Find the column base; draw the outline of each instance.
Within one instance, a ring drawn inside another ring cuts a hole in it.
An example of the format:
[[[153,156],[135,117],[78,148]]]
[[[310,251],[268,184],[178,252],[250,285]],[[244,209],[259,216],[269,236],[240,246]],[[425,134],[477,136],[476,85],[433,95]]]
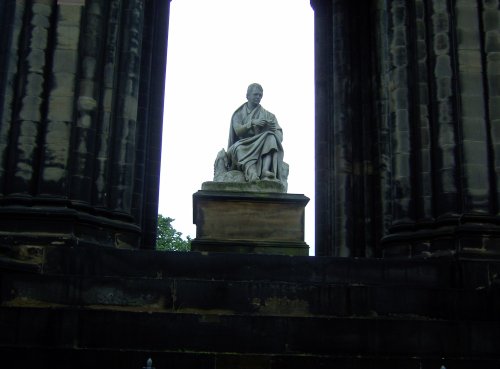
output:
[[[0,245],[4,247],[25,245],[42,247],[47,245],[58,246],[94,245],[117,248],[130,249],[139,248],[141,239],[141,231],[139,227],[126,221],[88,213],[84,211],[65,207],[51,206],[15,206],[0,207]]]
[[[450,255],[457,255],[474,258],[495,257],[500,257],[500,226],[493,224],[469,223],[467,224],[443,226],[437,228],[395,233],[384,238],[382,242],[383,257],[389,258],[394,257],[426,257]]]

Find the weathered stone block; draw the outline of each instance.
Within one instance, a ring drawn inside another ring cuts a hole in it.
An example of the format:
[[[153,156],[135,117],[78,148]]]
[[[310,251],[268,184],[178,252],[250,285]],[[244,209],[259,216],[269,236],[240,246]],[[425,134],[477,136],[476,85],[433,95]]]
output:
[[[58,96],[60,97],[65,96],[74,96],[75,88],[75,80],[74,82],[75,75],[70,73],[54,73],[53,76],[52,83],[51,96],[55,97]]]
[[[80,30],[78,27],[62,26],[57,28],[57,43],[60,48],[67,49],[74,49],[78,42],[80,34]]]
[[[459,29],[457,31],[458,45],[458,49],[478,49],[479,47],[480,39],[479,41],[479,36],[477,32],[477,30],[465,29]]]
[[[397,88],[394,92],[395,103],[398,109],[398,111],[396,114],[402,113],[402,115],[398,115],[397,120],[402,120],[402,122],[401,123],[406,125],[407,118],[408,100],[408,88]],[[404,109],[405,110],[400,110],[400,109]]]
[[[441,55],[436,58],[436,62],[434,72],[437,77],[449,77],[453,74],[452,73],[449,55]]]
[[[39,123],[35,121],[27,121],[29,120],[21,122],[23,123],[19,125],[19,142],[24,143],[30,144],[33,143],[33,138],[36,137],[37,133],[38,133]]]
[[[460,87],[462,94],[466,96],[466,103],[468,103],[469,99],[474,96],[475,97],[482,100],[483,88],[482,75],[481,70],[475,68],[471,68],[466,66],[461,66],[462,74],[460,77]],[[475,111],[474,115],[478,113]]]
[[[484,133],[484,129],[477,129],[485,126],[485,120],[480,117],[475,118],[462,118],[462,129],[463,137],[465,137],[469,140],[473,140],[477,141],[486,140]]]
[[[423,40],[419,40],[416,42],[417,48],[417,56],[418,60],[425,60],[427,55],[426,42]]]
[[[487,53],[486,58],[488,65],[488,73],[491,74],[498,74],[498,72],[500,68],[500,52],[491,52]]]
[[[490,95],[496,96],[500,96],[500,74],[492,74],[488,73],[488,86]]]
[[[393,35],[392,45],[393,47],[402,46],[406,45],[406,31],[405,27],[395,27]]]
[[[31,37],[30,44],[31,48],[44,49],[47,44],[48,34],[48,30],[45,28],[39,27],[35,27],[35,28]],[[47,18],[41,18],[44,19],[47,23],[49,22],[45,19]]]
[[[67,175],[67,171],[66,170],[62,168],[52,167],[48,167],[46,168],[45,168],[42,175],[42,179],[47,182],[58,182],[63,181],[66,175]]]
[[[294,255],[308,255],[308,247],[304,240],[304,227],[305,207],[309,199],[302,195],[294,194],[227,192],[199,191],[193,195],[193,222],[197,225],[196,237],[191,244],[194,251],[249,252]]]
[[[403,68],[393,68],[390,73],[390,85],[388,86],[390,91],[393,91],[397,86],[404,85],[404,84],[408,77],[407,76],[407,69]]]
[[[496,31],[487,31],[485,37],[485,48],[486,52],[496,52],[500,51],[500,32]]]
[[[78,58],[78,54],[76,50],[68,49],[58,49],[54,51],[53,68],[54,72],[59,73],[68,73],[75,74],[76,68]]]
[[[35,73],[30,73],[27,77],[27,78],[25,86],[25,91],[26,95],[37,95],[42,91],[42,87],[44,80],[43,76],[41,74]]]
[[[59,25],[66,26],[79,26],[81,17],[81,12],[82,6],[78,6],[70,5],[72,6],[64,5],[59,5],[58,17],[58,21]]]
[[[449,39],[447,34],[443,33],[437,33],[434,37],[434,50],[437,55],[441,55],[447,53],[449,50],[450,44]]]
[[[462,110],[461,112],[463,117],[474,118],[478,118],[480,119],[484,117],[484,101],[482,96],[478,95],[472,96],[463,94],[462,103]],[[477,83],[482,87],[481,80]],[[474,87],[470,87],[471,89]]]
[[[485,31],[487,31],[496,30],[500,25],[499,13],[497,9],[493,8],[494,9],[488,9],[486,5],[484,10],[483,8],[483,26]]]
[[[494,142],[500,142],[500,119],[495,119],[497,120],[491,120],[491,131]]]
[[[458,53],[459,61],[459,68],[468,71],[472,68],[473,69],[480,70],[482,66],[481,55],[477,50],[473,50],[465,49],[466,50],[459,49]]]
[[[434,11],[439,12],[437,11],[441,11],[441,12],[446,10],[447,4],[446,0],[434,0],[432,6],[433,4]]]
[[[476,202],[481,199],[485,200],[484,201],[485,205],[487,205],[488,195],[488,191],[489,187],[488,182],[487,172],[485,169],[485,165],[475,164],[472,159],[473,164],[464,164],[464,172],[467,173],[466,186],[466,192],[470,195],[468,196],[474,195],[474,198],[469,199]],[[470,154],[474,156],[474,153]],[[475,157],[472,158],[477,160]]]
[[[398,47],[394,47],[390,50],[393,55],[393,64],[398,67],[406,66],[408,62],[407,50],[405,46],[396,46]]]
[[[409,131],[407,130],[397,130],[394,134],[395,139],[394,142],[394,153],[396,157],[402,153],[407,153],[409,149],[406,143],[409,139]],[[402,165],[405,166],[407,165]]]
[[[456,146],[456,145],[452,144],[441,144],[441,149],[443,153],[442,162],[442,167],[444,172],[448,172],[449,171],[454,173],[454,168],[456,164],[455,152]],[[452,182],[450,182],[446,185],[450,186],[454,186]],[[447,177],[447,175],[441,174],[445,177]],[[451,178],[447,179],[451,181]]]
[[[47,17],[52,13],[51,9],[52,1],[39,1],[33,5],[32,9],[34,14],[38,14]]]
[[[73,100],[71,96],[65,97],[66,96],[60,97],[52,96],[49,101],[49,106],[48,119],[56,121],[72,121],[73,117]]]
[[[437,92],[437,96],[439,100],[441,100],[451,96],[452,92],[452,81],[451,77],[445,77],[443,78],[437,78],[436,82]]]
[[[489,101],[490,113],[490,117],[493,121],[494,120],[500,119],[500,96],[496,96],[494,97],[490,97]]]
[[[433,28],[435,33],[446,32],[448,32],[448,29],[450,24],[450,20],[448,19],[448,15],[444,12],[440,13],[436,13],[432,15],[432,22]]]
[[[37,96],[25,96],[22,100],[23,106],[19,114],[20,119],[24,120],[39,121],[41,116],[40,113],[39,108],[42,102],[41,98]]]

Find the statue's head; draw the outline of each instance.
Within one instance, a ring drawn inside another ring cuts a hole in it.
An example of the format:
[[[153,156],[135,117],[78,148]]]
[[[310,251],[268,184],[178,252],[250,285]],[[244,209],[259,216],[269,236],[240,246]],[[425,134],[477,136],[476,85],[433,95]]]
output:
[[[253,83],[248,86],[248,87],[246,96],[247,100],[252,102],[256,104],[259,104],[261,99],[263,95],[263,89],[261,85],[257,83]]]

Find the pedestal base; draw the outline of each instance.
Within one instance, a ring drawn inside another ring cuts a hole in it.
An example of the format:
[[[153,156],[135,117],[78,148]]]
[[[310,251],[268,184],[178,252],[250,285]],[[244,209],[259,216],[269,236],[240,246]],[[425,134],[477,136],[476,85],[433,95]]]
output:
[[[304,242],[304,229],[305,207],[310,199],[299,194],[209,191],[201,191],[193,194],[193,223],[197,226],[196,237],[191,244],[192,251],[229,252],[292,255],[308,255],[309,246]]]

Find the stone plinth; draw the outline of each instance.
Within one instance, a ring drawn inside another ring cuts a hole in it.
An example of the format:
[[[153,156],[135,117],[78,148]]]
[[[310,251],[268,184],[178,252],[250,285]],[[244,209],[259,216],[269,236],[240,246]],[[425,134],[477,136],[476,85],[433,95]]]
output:
[[[197,226],[196,237],[192,242],[192,251],[231,252],[294,255],[308,255],[308,246],[304,241],[304,229],[305,207],[310,199],[301,194],[293,194],[250,192],[209,191],[202,190],[193,195],[193,223]]]
[[[266,181],[244,182],[219,182],[210,181],[202,183],[202,190],[205,191],[242,192],[281,193],[286,193],[286,188],[284,184],[279,181]]]

